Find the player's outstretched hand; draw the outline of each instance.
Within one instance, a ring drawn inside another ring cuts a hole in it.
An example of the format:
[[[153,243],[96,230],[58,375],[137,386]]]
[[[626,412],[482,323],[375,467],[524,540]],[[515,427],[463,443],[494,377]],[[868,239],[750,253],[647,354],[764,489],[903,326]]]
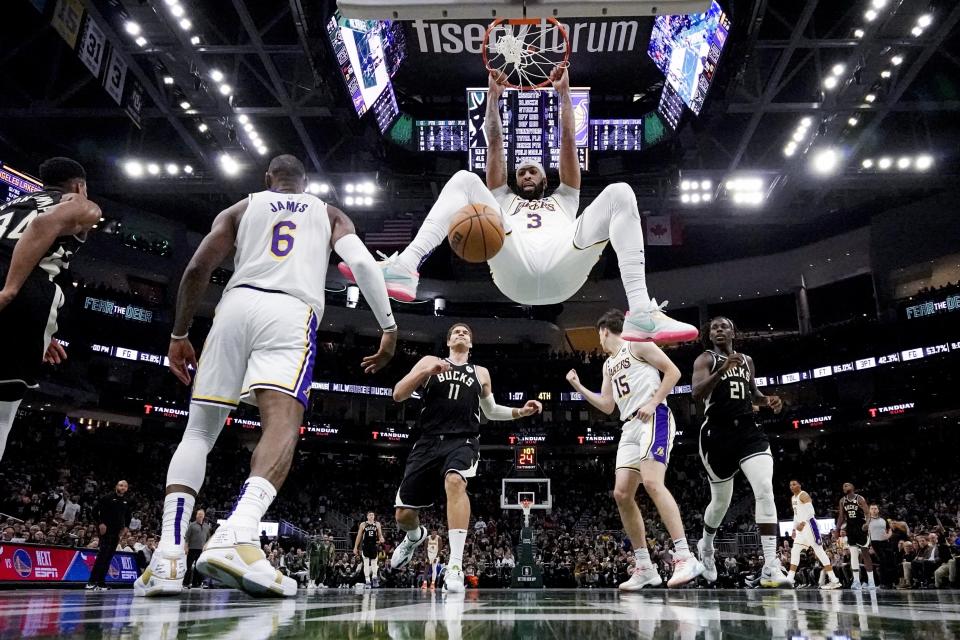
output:
[[[542,405],[539,401],[533,400],[528,400],[525,404],[519,411],[519,415],[522,417],[532,416],[542,412]]]
[[[573,387],[580,382],[578,375],[575,369],[571,369],[566,375],[566,379]]]
[[[374,373],[384,368],[390,361],[395,353],[398,331],[383,332],[378,352],[362,359],[361,365],[365,373]]]
[[[431,356],[426,358],[423,364],[424,370],[423,372],[430,375],[435,375],[446,372],[451,370],[451,365],[449,361],[433,356]]]
[[[767,405],[775,414],[779,414],[782,411],[783,405],[782,399],[778,396],[772,395],[767,396]]]
[[[195,352],[190,340],[186,339],[171,339],[168,351],[169,368],[174,375],[185,385],[190,385],[191,381],[191,374],[188,367],[192,367],[196,371],[197,364]]]
[[[568,91],[570,87],[569,80],[569,75],[567,71],[568,67],[567,65],[560,65],[551,70],[550,79],[555,90],[559,92],[563,92]]]
[[[67,354],[63,346],[56,338],[52,338],[44,355],[43,360],[44,363],[53,364],[59,364],[67,359]]]
[[[502,96],[504,90],[507,77],[502,71],[496,70],[490,70],[488,77],[488,95],[491,95],[498,99]]]

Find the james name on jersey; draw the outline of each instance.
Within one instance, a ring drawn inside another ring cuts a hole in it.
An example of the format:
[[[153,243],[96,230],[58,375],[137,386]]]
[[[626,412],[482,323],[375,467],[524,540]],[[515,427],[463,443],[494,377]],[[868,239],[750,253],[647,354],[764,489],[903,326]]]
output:
[[[283,211],[288,211],[294,213],[301,213],[306,211],[309,206],[309,202],[299,202],[294,200],[282,201],[278,200],[270,203],[270,208],[271,212],[276,213]]]

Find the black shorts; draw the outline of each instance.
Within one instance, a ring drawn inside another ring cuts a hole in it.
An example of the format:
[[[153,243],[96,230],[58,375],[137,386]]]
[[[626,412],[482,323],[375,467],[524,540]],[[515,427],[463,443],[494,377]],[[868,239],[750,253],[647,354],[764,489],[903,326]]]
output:
[[[44,355],[52,336],[57,331],[57,314],[65,299],[59,287],[42,274],[34,272],[27,278],[18,294],[9,305],[0,311],[0,333],[6,342],[0,362],[0,400],[9,401],[22,399],[27,388],[37,388]],[[6,278],[7,264],[0,264],[0,281]]]
[[[425,436],[416,442],[407,459],[404,475],[396,495],[395,506],[416,509],[425,508],[433,505],[437,497],[444,493],[444,479],[449,472],[457,473],[466,480],[475,476],[479,460],[479,436],[457,435],[445,435],[441,436]]]
[[[364,546],[361,550],[363,557],[369,559],[374,560],[378,558],[378,551],[376,547],[368,547]]]
[[[708,419],[700,428],[699,445],[700,457],[711,482],[720,482],[733,478],[738,472],[743,461],[758,455],[770,455],[769,440],[756,424],[752,415],[743,415],[726,422]]]
[[[865,521],[852,521],[848,520],[846,523],[846,528],[847,544],[851,547],[855,546],[864,548],[868,547],[868,536],[867,532],[863,531],[862,527],[866,524]]]

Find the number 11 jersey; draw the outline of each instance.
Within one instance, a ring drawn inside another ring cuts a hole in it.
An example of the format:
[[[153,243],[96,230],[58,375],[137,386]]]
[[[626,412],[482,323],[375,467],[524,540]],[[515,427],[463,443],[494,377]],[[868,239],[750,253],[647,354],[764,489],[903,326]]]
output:
[[[239,286],[289,294],[311,306],[318,317],[322,315],[324,304],[325,275],[330,255],[331,229],[326,204],[315,196],[304,193],[287,193],[264,191],[249,195],[247,208],[240,221],[236,240],[235,271],[227,285],[226,291]]]
[[[753,414],[751,383],[752,376],[749,366],[746,364],[734,367],[723,373],[720,379],[705,400],[705,416],[711,422],[727,423],[740,416]],[[713,359],[711,374],[719,370],[727,360],[727,356],[711,350],[707,350]]]
[[[420,426],[423,436],[454,435],[474,436],[479,434],[480,420],[480,409],[479,402],[482,386],[476,374],[476,367],[469,362],[461,365],[451,364],[450,371],[430,376],[421,391],[423,406],[420,416]]]

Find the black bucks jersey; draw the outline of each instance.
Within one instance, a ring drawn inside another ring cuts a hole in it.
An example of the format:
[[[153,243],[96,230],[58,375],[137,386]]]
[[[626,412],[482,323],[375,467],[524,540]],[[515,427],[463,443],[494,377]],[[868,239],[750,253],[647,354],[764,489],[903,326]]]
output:
[[[860,496],[855,493],[851,495],[842,497],[841,506],[845,514],[845,519],[848,546],[863,546],[867,544],[867,534],[863,529],[866,522],[866,515],[860,504]]]
[[[712,422],[727,422],[744,415],[752,415],[753,411],[752,407],[751,372],[749,367],[745,362],[743,366],[734,367],[723,373],[720,380],[705,400],[705,416]],[[718,371],[728,359],[725,355],[708,350],[713,358],[712,374]]]
[[[363,523],[362,547],[363,555],[369,558],[377,558],[377,541],[378,543],[377,527],[375,523]]]
[[[423,405],[420,416],[420,426],[423,436],[446,435],[475,435],[479,433],[480,417],[479,400],[482,386],[476,374],[476,367],[469,362],[462,365],[451,364],[450,371],[431,376],[427,381],[421,393]]]
[[[58,191],[51,190],[37,192],[16,198],[0,206],[0,265],[0,269],[5,273],[17,242],[34,219],[59,203],[64,194]],[[40,260],[34,275],[39,275],[52,280],[68,267],[70,260],[83,241],[75,236],[62,236],[55,240],[48,251]]]

